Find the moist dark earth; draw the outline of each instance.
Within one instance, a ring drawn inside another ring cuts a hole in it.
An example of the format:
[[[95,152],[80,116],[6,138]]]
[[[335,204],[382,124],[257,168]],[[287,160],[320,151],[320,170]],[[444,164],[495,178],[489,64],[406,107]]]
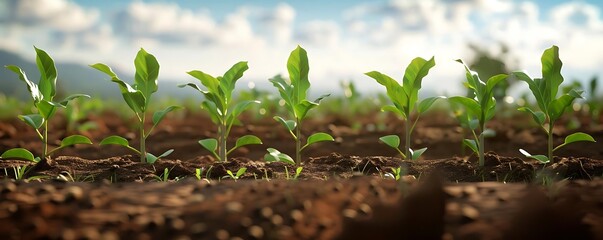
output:
[[[379,142],[379,136],[404,133],[401,120],[386,117],[375,124],[373,115],[351,119],[340,116],[315,117],[303,125],[304,136],[319,131],[331,133],[337,140],[311,146],[303,152],[302,173],[294,180],[295,166],[278,162],[269,163],[262,160],[268,146],[293,155],[294,143],[289,134],[270,118],[244,119],[245,126],[233,128],[230,142],[245,134],[258,135],[265,144],[242,148],[233,152],[227,162],[218,162],[196,142],[201,139],[215,136],[215,127],[206,116],[187,112],[164,121],[147,141],[148,152],[160,153],[173,148],[174,153],[152,165],[140,162],[138,157],[118,146],[78,146],[63,150],[37,164],[18,160],[0,159],[0,174],[0,239],[603,239],[603,151],[600,144],[603,140],[603,130],[583,118],[581,129],[555,128],[555,144],[561,144],[565,136],[578,130],[591,134],[598,142],[569,145],[557,152],[553,163],[543,164],[525,158],[518,151],[521,147],[532,153],[546,152],[545,134],[523,116],[497,118],[488,125],[498,133],[486,142],[487,153],[484,167],[479,167],[475,156],[461,146],[463,131],[453,119],[437,111],[421,118],[413,135],[413,148],[429,147],[418,161],[401,160],[396,151]],[[80,133],[98,142],[104,137],[115,134],[131,139],[131,145],[138,146],[136,134],[128,120],[109,111],[86,119],[97,124],[95,129]],[[34,132],[18,120],[8,119],[0,122],[0,151],[23,146],[38,155],[41,146]],[[65,122],[60,119],[51,125],[50,139],[60,139],[75,132],[65,132]],[[40,180],[14,181],[13,167],[28,165],[30,169],[25,177],[41,177]],[[240,180],[224,179],[228,170],[234,172],[243,167],[248,169]],[[388,173],[401,165],[404,176],[398,182],[389,178]],[[167,167],[169,171],[168,182],[158,182]],[[195,169],[203,170],[199,180],[195,175]]]

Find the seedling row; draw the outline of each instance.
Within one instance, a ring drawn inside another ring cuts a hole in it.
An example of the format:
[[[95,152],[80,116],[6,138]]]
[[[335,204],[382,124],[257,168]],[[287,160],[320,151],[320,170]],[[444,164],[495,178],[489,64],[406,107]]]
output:
[[[583,90],[571,87],[562,91],[560,87],[564,79],[561,73],[562,64],[557,45],[544,51],[541,58],[542,76],[535,77],[519,71],[508,74],[499,74],[484,80],[459,59],[459,66],[465,69],[465,85],[470,95],[462,96],[419,98],[423,80],[436,65],[434,58],[426,59],[417,57],[408,64],[400,81],[377,71],[366,72],[367,75],[385,88],[388,104],[381,107],[382,111],[392,113],[399,118],[404,127],[403,141],[398,135],[384,135],[377,139],[398,152],[402,159],[415,161],[429,148],[412,149],[412,134],[421,116],[437,102],[447,102],[454,110],[454,115],[460,124],[471,137],[463,140],[463,144],[478,156],[478,166],[483,167],[488,137],[494,136],[496,132],[488,127],[488,123],[497,113],[497,101],[494,97],[494,90],[497,84],[512,78],[525,82],[537,104],[516,109],[530,116],[547,137],[547,149],[542,150],[543,154],[532,154],[522,149],[517,150],[524,155],[545,164],[552,161],[555,151],[569,144],[580,142],[596,142],[588,133],[576,132],[568,135],[562,144],[554,146],[553,129],[566,110],[574,104],[575,100],[583,98]],[[299,46],[291,52],[287,62],[288,77],[277,75],[269,80],[278,91],[279,99],[267,99],[261,96],[253,96],[247,100],[239,101],[234,95],[237,82],[249,68],[247,62],[238,62],[220,76],[214,76],[200,70],[192,70],[186,73],[198,81],[180,85],[197,90],[203,97],[201,108],[208,113],[217,130],[215,137],[198,140],[199,145],[210,152],[217,161],[227,163],[229,154],[241,147],[262,144],[262,139],[254,135],[244,135],[232,142],[228,141],[233,125],[242,125],[240,117],[245,111],[266,101],[283,101],[283,110],[273,117],[289,134],[295,149],[294,155],[290,156],[274,148],[266,148],[265,161],[279,162],[299,166],[296,170],[298,176],[303,162],[303,152],[309,146],[336,139],[328,133],[319,131],[304,136],[303,126],[309,112],[319,106],[322,100],[330,98],[329,94],[308,100],[308,92],[311,86],[309,79],[310,66],[307,52]],[[153,164],[160,159],[169,156],[174,150],[170,149],[160,154],[147,152],[147,139],[168,114],[184,107],[175,105],[150,113],[153,95],[158,89],[159,62],[153,55],[141,49],[134,59],[135,73],[133,84],[123,80],[108,65],[101,63],[92,64],[91,67],[105,74],[118,86],[126,106],[135,115],[139,146],[132,146],[127,137],[114,135],[100,140],[99,145],[115,145],[122,146],[138,156],[140,162]],[[16,74],[17,78],[25,83],[30,94],[34,110],[31,114],[19,115],[19,119],[34,129],[43,147],[39,156],[35,156],[29,149],[15,148],[4,151],[0,159],[22,159],[37,162],[54,155],[63,148],[80,144],[94,144],[87,136],[73,135],[63,138],[58,147],[50,149],[49,124],[59,109],[73,109],[68,107],[73,100],[85,101],[90,96],[83,94],[73,94],[61,100],[56,99],[58,73],[53,59],[43,50],[35,48],[40,79],[37,84],[27,78],[26,73],[18,66],[10,65],[5,67]],[[235,180],[246,170],[228,174]],[[588,101],[591,110],[596,111],[596,102]],[[168,172],[163,176],[167,178]]]

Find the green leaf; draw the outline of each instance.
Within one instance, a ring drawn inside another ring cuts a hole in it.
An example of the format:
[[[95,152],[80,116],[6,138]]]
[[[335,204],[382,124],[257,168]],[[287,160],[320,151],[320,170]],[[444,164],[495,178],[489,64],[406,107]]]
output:
[[[120,136],[112,135],[114,136],[111,136],[107,137],[100,142],[99,145],[117,145],[125,147],[140,155],[141,153],[140,151],[130,146],[128,140]]]
[[[278,116],[276,116],[272,118],[279,122],[284,126],[288,129],[286,130],[293,131],[296,127],[296,122],[292,120],[285,120],[282,118]]]
[[[61,148],[74,145],[77,144],[92,144],[91,140],[86,137],[82,135],[73,135],[65,138],[61,141],[61,145],[60,146]]]
[[[74,94],[69,96],[60,102],[60,104],[64,107],[66,107],[70,101],[71,101],[78,98],[90,98],[90,96],[85,94]]]
[[[435,66],[435,61],[433,56],[430,60],[428,60],[418,57],[414,59],[410,63],[406,68],[403,80],[403,84],[402,86],[407,95],[408,102],[404,105],[408,108],[408,112],[412,112],[415,105],[418,100],[418,92],[422,85],[422,79],[428,74],[430,69]]]
[[[154,164],[156,161],[169,155],[175,150],[172,149],[170,149],[166,151],[165,152],[158,156],[154,156],[153,154],[147,152],[146,155],[146,157],[147,163],[152,164]],[[166,169],[167,171],[167,168]]]
[[[249,69],[248,64],[246,61],[241,61],[232,66],[223,76],[220,82],[220,87],[222,88],[225,98],[225,102],[229,102],[233,91],[235,87],[236,81],[242,77],[245,71]]]
[[[381,137],[378,139],[383,142],[387,145],[393,148],[398,149],[400,144],[400,138],[396,135],[389,135]]]
[[[39,114],[32,114],[28,115],[19,115],[18,117],[24,122],[35,129],[39,129],[42,125],[44,122],[44,118]]]
[[[404,108],[406,108],[407,104],[408,94],[404,92],[403,88],[397,81],[390,77],[377,71],[371,71],[364,74],[376,80],[380,84],[386,87],[386,92],[388,97],[401,112],[404,112]]]
[[[202,93],[204,92],[199,86],[194,83],[185,83],[187,84],[182,84],[176,85],[180,88],[190,87]]]
[[[541,111],[537,111],[535,112],[531,109],[527,107],[522,107],[518,109],[520,111],[529,112],[532,116],[534,120],[537,123],[541,126],[543,126],[546,119],[546,117],[545,113]]]
[[[54,62],[52,58],[44,51],[35,47],[34,46],[36,53],[36,64],[40,73],[40,80],[38,84],[39,89],[42,95],[44,100],[52,101],[56,93],[57,70]]]
[[[425,112],[434,104],[436,100],[440,99],[444,99],[447,97],[443,96],[439,96],[437,97],[432,97],[423,99],[418,105],[417,112],[420,114]]]
[[[219,93],[219,87],[220,83],[217,79],[210,75],[201,71],[197,70],[193,70],[186,73],[192,76],[199,80],[202,84],[204,86],[208,89],[208,91],[212,93],[217,94]],[[191,83],[188,84],[188,85],[202,92],[204,92],[203,91],[199,89],[199,87]]]
[[[385,112],[390,111],[388,112],[393,112],[393,113],[406,119],[406,115],[405,114],[402,110],[403,109],[398,109],[396,106],[392,105],[386,105],[381,108],[381,111]]]
[[[159,64],[157,60],[153,55],[148,53],[143,49],[141,48],[137,54],[134,62],[136,70],[135,77],[135,88],[141,91],[143,95],[146,99],[150,99],[152,94],[158,90],[158,85],[157,80],[160,68]],[[146,104],[144,107],[147,108]]]
[[[541,155],[532,155],[523,149],[519,149],[520,153],[521,153],[525,156],[529,158],[531,158],[537,160],[542,163],[545,164],[550,162],[550,160],[547,156]]]
[[[38,85],[37,85],[28,79],[26,75],[22,69],[16,66],[12,65],[9,65],[4,67],[8,68],[7,69],[15,73],[19,76],[19,79],[26,83],[28,90],[30,93],[34,102],[35,103],[40,102],[38,101],[42,100],[43,96],[39,89]]]
[[[293,91],[292,86],[291,86],[283,79],[281,75],[276,75],[276,76],[268,80],[273,84],[273,86],[277,88],[282,99],[285,101],[287,110],[290,112],[294,112],[294,105],[296,105],[296,102],[293,102],[292,95],[293,97]]]
[[[47,153],[46,152],[46,156],[50,156],[51,155],[56,151],[64,148],[70,146],[78,144],[92,144],[92,142],[87,137],[80,135],[73,135],[65,138],[61,141],[61,145]]]
[[[46,101],[48,100],[41,100],[37,105],[37,109],[38,109],[40,114],[46,119],[51,119],[54,114],[56,113],[57,107],[65,107],[57,103]]]
[[[136,89],[118,78],[111,68],[104,64],[100,63],[97,63],[89,66],[100,71],[110,76],[111,77],[111,81],[116,83],[119,87],[123,97],[128,106],[136,113],[143,113],[146,111],[146,107],[147,99],[141,91]]]
[[[218,142],[216,139],[212,138],[207,138],[209,139],[204,139],[197,142],[201,145],[201,146],[208,150],[221,160],[216,153]]]
[[[251,106],[251,104],[260,104],[260,101],[241,101],[234,106],[230,116],[233,120],[235,119],[243,112]]]
[[[268,154],[265,154],[264,159],[269,162],[274,162],[279,161],[294,165],[295,163],[294,161],[289,155],[282,153],[279,151],[273,148],[267,148]]]
[[[509,75],[503,74],[499,74],[489,78],[486,83],[486,94],[489,98],[490,97],[493,95],[493,90],[496,85],[502,81],[506,80],[508,76]]]
[[[576,132],[566,137],[564,143],[554,148],[553,151],[555,151],[560,148],[568,144],[581,141],[594,142],[596,142],[594,138],[590,135],[585,133],[580,132]]]
[[[166,115],[168,113],[174,110],[181,109],[183,108],[179,106],[170,106],[162,110],[157,111],[153,114],[153,118],[152,118],[154,126],[160,123],[162,120]]]
[[[409,150],[411,154],[411,158],[412,160],[416,160],[428,149],[426,148],[420,148],[422,149],[415,150],[409,149]]]
[[[295,117],[299,119],[304,119],[307,114],[307,112],[318,105],[317,103],[311,102],[307,100],[302,100],[301,103],[298,104],[294,106],[295,113]]]
[[[130,108],[131,109],[136,113],[141,113],[141,114],[146,112],[146,106],[147,100],[143,93],[141,91],[137,90],[133,92],[122,92],[122,95],[125,101]]]
[[[551,122],[554,122],[561,117],[567,107],[572,105],[572,103],[576,98],[577,97],[567,94],[565,94],[560,97],[561,98],[555,99],[549,104],[549,115]]]
[[[486,129],[480,134],[482,135],[486,138],[494,137],[496,136],[496,132],[492,129],[488,129],[490,128]]]
[[[334,138],[330,135],[326,133],[320,132],[316,133],[315,133],[308,137],[307,142],[301,149],[302,150],[308,146],[315,143],[323,141],[334,141]]]
[[[562,63],[559,57],[559,48],[553,45],[552,47],[544,51],[541,58],[542,68],[542,75],[543,79],[546,83],[546,87],[545,90],[548,91],[548,99],[544,99],[549,101],[556,98],[559,87],[564,80],[561,74]]]
[[[473,152],[477,154],[479,152],[477,142],[475,140],[469,139],[463,139],[463,144],[469,147]]]
[[[237,140],[234,147],[227,152],[227,154],[228,154],[238,148],[246,145],[259,144],[263,144],[261,140],[257,136],[251,135],[246,135],[237,139]]]
[[[240,167],[235,176],[238,179],[239,178],[246,172],[247,168],[243,167],[241,169]]]
[[[308,80],[309,66],[307,52],[302,48],[298,45],[296,49],[292,51],[288,59],[287,63],[287,67],[291,84],[293,91],[292,99],[294,104],[298,104],[306,99],[307,90],[309,89],[310,85],[309,78]]]
[[[36,162],[35,161],[34,155],[29,150],[22,148],[14,148],[6,151],[1,155],[0,154],[0,158],[5,159],[22,159]]]
[[[468,113],[477,118],[481,115],[481,107],[479,103],[475,100],[470,98],[459,96],[456,96],[448,98],[451,102],[464,106]]]

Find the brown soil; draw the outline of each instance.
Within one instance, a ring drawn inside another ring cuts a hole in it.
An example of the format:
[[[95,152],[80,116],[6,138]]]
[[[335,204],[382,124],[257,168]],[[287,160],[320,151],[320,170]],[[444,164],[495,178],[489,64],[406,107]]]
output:
[[[152,165],[141,163],[125,149],[117,146],[78,146],[62,150],[56,156],[35,164],[23,161],[6,159],[0,160],[0,176],[0,211],[0,239],[120,239],[125,238],[146,239],[603,239],[603,179],[603,150],[597,147],[601,143],[581,143],[568,146],[556,153],[555,163],[544,165],[519,155],[519,147],[536,154],[544,151],[546,142],[544,134],[523,118],[496,119],[490,125],[498,135],[487,140],[488,152],[484,167],[478,167],[476,156],[465,154],[461,148],[462,130],[455,121],[439,113],[424,117],[413,134],[414,148],[428,147],[427,152],[418,161],[403,161],[396,156],[396,152],[378,141],[378,137],[389,134],[403,134],[402,125],[397,119],[386,118],[380,123],[373,123],[374,117],[354,119],[360,127],[343,117],[327,117],[304,124],[304,134],[320,131],[331,133],[337,141],[317,144],[304,151],[305,162],[298,181],[286,180],[294,175],[295,167],[281,163],[268,163],[261,160],[267,147],[272,147],[293,156],[294,144],[288,133],[272,120],[245,121],[253,124],[233,128],[231,143],[238,135],[251,134],[259,136],[265,144],[242,148],[232,153],[227,163],[216,162],[196,141],[215,136],[215,126],[205,117],[186,113],[180,118],[167,118],[147,141],[149,152],[161,153],[173,147],[174,153]],[[17,120],[0,122],[0,152],[16,147],[31,149],[36,155],[41,146],[33,131]],[[82,133],[97,142],[108,135],[115,134],[129,138],[134,147],[138,142],[128,123],[114,114],[107,113],[88,119],[97,123],[97,129]],[[43,177],[41,182],[8,181],[15,176],[12,168],[25,165],[30,167],[25,177]],[[391,169],[402,166],[406,176],[399,182],[384,179]],[[248,169],[238,182],[222,179],[228,170],[235,172],[243,166]],[[56,129],[66,129],[58,120],[51,128],[51,139],[60,139],[70,134]],[[600,129],[583,128],[599,142],[603,141],[603,133]],[[555,140],[558,145],[570,131],[555,128]],[[171,183],[151,183],[161,176],[167,167]],[[195,169],[203,169],[202,180],[195,179]],[[439,180],[425,180],[431,175],[437,175]],[[80,183],[63,183],[72,179]]]

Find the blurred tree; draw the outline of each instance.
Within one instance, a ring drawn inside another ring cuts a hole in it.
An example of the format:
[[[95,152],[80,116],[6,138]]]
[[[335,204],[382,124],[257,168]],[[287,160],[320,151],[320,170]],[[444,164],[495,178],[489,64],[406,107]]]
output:
[[[481,79],[488,79],[493,76],[499,74],[508,74],[511,72],[510,68],[517,64],[516,58],[511,54],[507,45],[503,43],[500,43],[500,50],[498,54],[492,54],[487,47],[476,44],[469,44],[469,48],[473,51],[473,59],[468,64],[469,68],[478,73]],[[507,91],[511,85],[515,83],[517,80],[512,78],[508,78],[496,85],[494,89],[494,98],[498,101],[502,100],[507,95]]]

